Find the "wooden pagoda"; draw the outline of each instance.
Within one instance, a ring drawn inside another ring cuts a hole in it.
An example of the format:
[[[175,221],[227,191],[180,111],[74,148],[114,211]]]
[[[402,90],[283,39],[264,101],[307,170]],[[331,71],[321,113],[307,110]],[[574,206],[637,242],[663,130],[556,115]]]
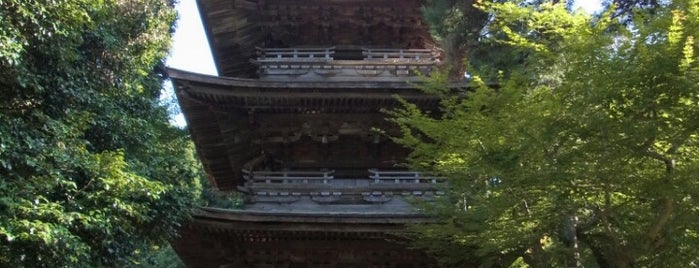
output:
[[[442,178],[408,170],[401,164],[408,152],[386,137],[399,131],[386,121],[383,110],[398,106],[397,95],[426,109],[435,109],[439,101],[438,97],[422,94],[414,86],[439,63],[439,58],[422,17],[420,0],[199,0],[198,4],[220,76],[209,76],[171,69],[169,73],[200,158],[212,184],[222,191],[239,191],[246,197],[243,209],[198,208],[193,214],[193,220],[181,229],[181,238],[172,244],[189,267],[431,267],[434,261],[423,253],[408,249],[394,233],[409,223],[430,221],[410,204],[412,199],[428,199],[441,194]]]

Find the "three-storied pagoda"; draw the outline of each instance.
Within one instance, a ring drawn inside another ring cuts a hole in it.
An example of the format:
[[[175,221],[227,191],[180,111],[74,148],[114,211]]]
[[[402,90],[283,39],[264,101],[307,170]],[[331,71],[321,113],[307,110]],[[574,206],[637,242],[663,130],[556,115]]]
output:
[[[193,221],[182,228],[180,239],[174,243],[175,249],[189,267],[430,267],[434,261],[422,253],[409,250],[391,234],[406,224],[429,220],[411,207],[410,200],[439,195],[441,179],[405,169],[401,164],[408,152],[377,130],[395,134],[398,130],[386,121],[382,110],[397,106],[399,96],[426,109],[435,109],[439,101],[438,97],[423,94],[413,85],[438,64],[434,46],[422,17],[420,0],[198,0],[199,9],[220,76],[208,76],[170,69],[169,73],[200,158],[212,184],[222,191],[239,191],[245,195],[245,206],[238,210],[200,208],[194,212]]]

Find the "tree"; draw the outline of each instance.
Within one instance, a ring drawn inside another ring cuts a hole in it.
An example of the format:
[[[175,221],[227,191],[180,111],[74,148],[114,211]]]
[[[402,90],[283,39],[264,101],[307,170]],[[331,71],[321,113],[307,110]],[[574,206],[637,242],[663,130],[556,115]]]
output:
[[[660,2],[657,0],[613,0],[604,2],[607,7],[611,6],[614,8],[613,17],[621,17],[623,22],[629,23],[632,16],[628,16],[636,11],[634,10],[643,10],[650,11],[661,6]]]
[[[514,3],[519,6],[537,7],[543,4],[551,3],[565,5],[566,9],[572,12],[575,0],[520,0],[514,1],[492,0],[430,0],[425,2],[422,9],[425,20],[430,27],[430,33],[442,51],[445,65],[449,67],[449,75],[452,80],[462,79],[465,73],[477,73],[485,77],[493,78],[498,71],[516,71],[517,66],[521,65],[527,54],[522,54],[520,50],[504,45],[497,41],[502,33],[489,26],[493,21],[493,15],[478,7],[479,3]],[[613,10],[612,16],[617,17],[626,24],[631,22],[631,14],[638,10],[651,12],[661,4],[656,0],[611,0],[603,1],[603,5],[609,9]],[[518,30],[525,25],[510,25]],[[463,62],[463,58],[469,58],[468,63]]]
[[[500,34],[488,26],[492,21],[492,16],[485,10],[478,8],[478,3],[495,3],[512,2],[522,6],[538,6],[547,1],[538,0],[534,1],[524,1],[484,0],[480,1],[472,0],[428,0],[422,8],[425,20],[430,27],[430,32],[433,38],[438,44],[443,53],[443,60],[449,68],[448,72],[450,79],[455,80],[463,79],[465,73],[477,72],[483,75],[489,75],[505,67],[512,68],[513,59],[519,59],[523,57],[519,52],[501,44],[487,37]],[[572,1],[564,1],[568,7],[572,5]],[[466,64],[463,59],[467,57],[470,61]]]
[[[473,54],[479,48],[478,44],[484,27],[486,26],[489,18],[487,13],[482,10],[475,7],[474,5],[476,1],[470,0],[461,1],[459,0],[429,0],[422,9],[425,19],[430,27],[432,37],[436,40],[444,51],[444,60],[453,67],[452,78],[461,78],[461,75],[466,71],[462,63],[463,56]]]
[[[435,225],[417,226],[413,229],[417,244],[436,254],[444,266],[454,266],[475,260],[481,266],[505,267],[516,264],[538,267],[586,266],[595,267],[685,267],[699,263],[699,182],[696,178],[699,173],[699,64],[695,39],[699,34],[699,0],[669,1],[651,10],[638,9],[631,13],[631,23],[613,18],[614,11],[610,10],[596,18],[580,13],[571,13],[561,5],[519,6],[511,3],[482,5],[484,9],[495,17],[491,26],[506,37],[498,40],[528,53],[524,63],[527,67],[500,77],[498,86],[489,86],[476,76],[470,89],[450,90],[446,79],[435,79],[424,90],[444,97],[440,114],[429,114],[408,103],[391,114],[404,133],[396,141],[414,150],[409,160],[412,167],[440,172],[450,178],[448,194],[428,205],[440,221]]]
[[[164,0],[100,1],[78,0],[8,0],[0,4],[0,178],[0,267],[70,267],[121,266],[140,257],[133,254],[147,252],[152,245],[162,244],[174,236],[179,221],[186,217],[198,193],[198,168],[193,156],[193,148],[184,131],[174,128],[167,123],[167,113],[158,100],[164,75],[163,59],[166,55],[175,14],[171,2]]]

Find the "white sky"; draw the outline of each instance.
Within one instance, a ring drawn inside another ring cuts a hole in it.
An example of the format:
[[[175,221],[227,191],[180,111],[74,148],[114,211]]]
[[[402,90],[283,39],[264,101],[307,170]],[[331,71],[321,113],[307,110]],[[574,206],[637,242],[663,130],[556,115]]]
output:
[[[198,13],[197,5],[195,0],[180,0],[176,6],[179,18],[178,18],[176,31],[173,38],[172,50],[167,61],[168,66],[174,68],[193,72],[213,75],[217,74],[212,58],[205,33]]]
[[[600,0],[576,0],[574,4],[573,10],[574,9],[581,8],[585,9],[588,13],[593,13],[598,12],[602,5]]]

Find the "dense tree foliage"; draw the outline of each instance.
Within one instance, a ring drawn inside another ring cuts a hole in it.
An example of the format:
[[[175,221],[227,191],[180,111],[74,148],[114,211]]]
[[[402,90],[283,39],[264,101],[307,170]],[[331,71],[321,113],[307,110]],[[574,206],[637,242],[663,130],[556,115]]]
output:
[[[71,267],[118,266],[139,258],[133,254],[146,253],[151,245],[161,244],[174,235],[178,221],[184,218],[198,193],[198,172],[191,145],[183,131],[168,125],[166,109],[158,104],[163,76],[163,59],[166,55],[175,14],[171,2],[164,0],[55,0],[47,1],[25,0],[3,0],[0,5],[0,210],[0,267]]]
[[[494,18],[487,11],[477,7],[477,3],[501,3],[510,2],[518,5],[535,7],[549,1],[535,0],[518,0],[514,1],[506,0],[427,0],[422,8],[424,17],[430,28],[431,35],[442,51],[442,57],[449,69],[449,76],[451,80],[463,78],[464,73],[477,72],[483,75],[490,75],[507,66],[512,69],[512,62],[523,57],[518,51],[506,46],[491,37],[502,34],[489,26]],[[565,1],[567,7],[570,7],[573,1]],[[464,58],[469,58],[469,63],[464,62]]]
[[[140,259],[133,261],[131,267],[146,268],[186,268],[186,266],[182,260],[179,257],[172,247],[168,245],[169,246],[160,247],[156,246],[147,254],[142,254]]]
[[[476,53],[476,50],[481,51],[486,51],[485,44],[480,42],[483,29],[487,24],[489,20],[489,13],[475,7],[476,0],[429,0],[423,7],[423,11],[424,17],[430,26],[431,33],[433,37],[444,51],[443,59],[453,68],[452,76],[460,77],[465,70],[461,63],[464,56]]]
[[[408,103],[401,109],[393,112],[394,120],[404,131],[395,141],[414,149],[409,162],[415,167],[439,172],[450,177],[448,195],[427,206],[438,216],[439,224],[415,227],[416,244],[437,255],[444,266],[480,265],[486,267],[530,266],[537,267],[686,267],[699,264],[699,174],[699,62],[697,37],[699,33],[699,0],[666,1],[650,9],[635,9],[621,20],[612,9],[596,17],[571,12],[562,5],[541,4],[535,7],[510,3],[481,5],[493,18],[488,28],[501,34],[490,36],[527,55],[514,72],[503,71],[495,88],[475,75],[472,89],[452,90],[444,76],[438,76],[425,86],[426,91],[443,96],[443,110],[437,114],[429,114]]]
[[[424,18],[430,27],[431,35],[442,51],[442,57],[449,69],[450,80],[461,79],[465,73],[477,72],[482,76],[492,77],[498,72],[506,72],[517,71],[513,63],[520,64],[527,55],[518,50],[499,42],[498,39],[504,37],[497,28],[490,27],[494,17],[484,9],[476,7],[478,3],[507,3],[536,8],[543,4],[563,4],[568,11],[572,11],[576,0],[433,0],[427,0],[423,7]],[[633,13],[637,10],[652,12],[661,5],[658,0],[609,0],[602,3],[607,9],[611,10],[611,16],[618,18],[624,24],[631,23]],[[525,30],[526,25],[510,25],[517,30]],[[469,62],[463,62],[466,57]]]

